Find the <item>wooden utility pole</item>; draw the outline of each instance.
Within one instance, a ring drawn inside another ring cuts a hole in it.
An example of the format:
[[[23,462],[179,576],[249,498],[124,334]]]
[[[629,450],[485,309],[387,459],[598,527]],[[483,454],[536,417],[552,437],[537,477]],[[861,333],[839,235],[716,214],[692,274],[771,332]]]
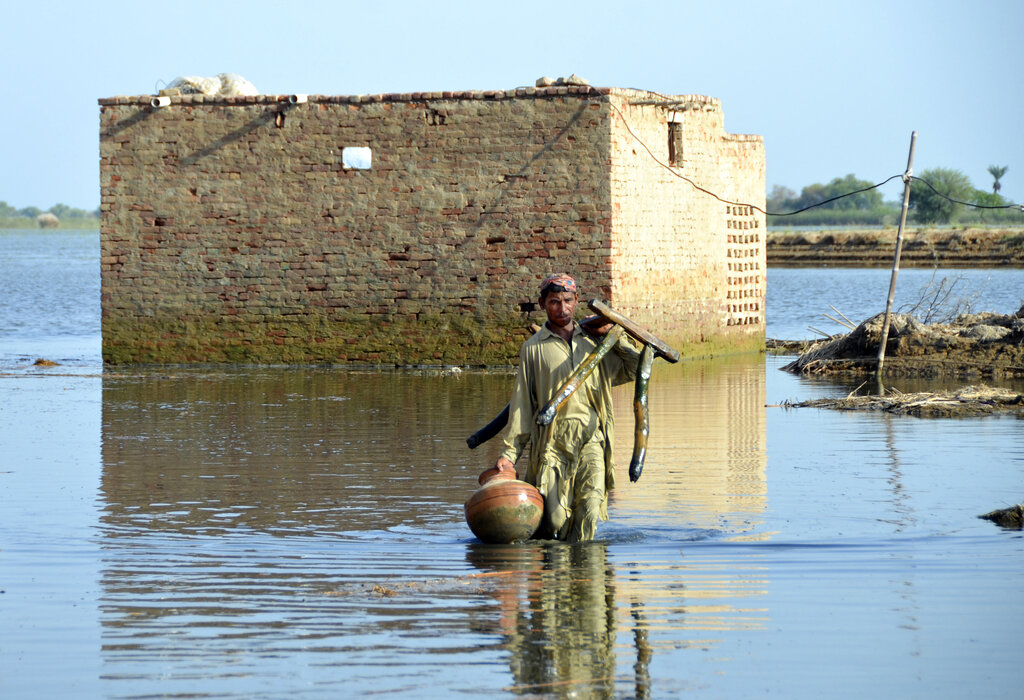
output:
[[[894,257],[886,307],[877,356],[877,363],[876,374],[880,379],[882,371],[885,351],[889,330],[896,283],[899,267],[903,237],[903,232],[907,216],[913,171],[913,162],[917,131],[912,131],[908,159],[906,170],[902,177],[904,184],[904,193],[901,214],[897,233]]]

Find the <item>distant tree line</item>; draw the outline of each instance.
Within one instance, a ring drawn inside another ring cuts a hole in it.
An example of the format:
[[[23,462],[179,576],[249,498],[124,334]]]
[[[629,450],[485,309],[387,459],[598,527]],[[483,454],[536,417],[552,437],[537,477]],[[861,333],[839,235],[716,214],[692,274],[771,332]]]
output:
[[[37,228],[37,220],[40,215],[49,213],[57,217],[63,227],[86,228],[98,228],[100,212],[99,208],[91,211],[76,208],[60,203],[54,205],[46,210],[31,206],[18,209],[4,201],[0,201],[0,228]]]
[[[768,226],[895,226],[899,220],[903,200],[886,202],[874,184],[850,174],[823,184],[808,185],[798,194],[789,188],[775,185],[767,196]],[[985,207],[1002,207],[1013,204],[1000,195],[1001,179],[1008,170],[1008,166],[989,166],[988,171],[994,178],[991,192],[976,189],[966,175],[959,170],[935,168],[920,172],[912,183],[908,212],[908,222],[919,225],[969,224],[1024,225],[1024,214],[1018,208],[980,208]],[[797,212],[783,217],[776,215]]]

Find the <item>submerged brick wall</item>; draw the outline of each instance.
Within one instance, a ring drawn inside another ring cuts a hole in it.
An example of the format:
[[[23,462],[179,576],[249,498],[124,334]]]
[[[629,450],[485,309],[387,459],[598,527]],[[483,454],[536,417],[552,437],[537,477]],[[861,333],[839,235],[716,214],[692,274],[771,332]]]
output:
[[[512,362],[525,333],[520,303],[535,299],[537,282],[550,271],[565,270],[577,275],[585,298],[600,296],[626,307],[676,342],[735,344],[720,289],[703,285],[686,295],[711,296],[698,338],[691,324],[675,322],[674,290],[697,274],[724,278],[725,220],[677,192],[685,183],[659,183],[653,199],[680,198],[667,209],[630,191],[660,167],[639,157],[622,166],[624,139],[613,101],[626,113],[634,92],[576,86],[499,92],[332,97],[313,96],[294,106],[278,96],[234,98],[174,97],[170,106],[153,109],[147,96],[101,99],[102,276],[103,350],[107,362],[297,362],[467,364]],[[763,156],[757,139],[755,152],[736,158],[736,181],[750,185],[731,189],[764,205]],[[345,167],[343,152],[368,146],[373,158],[369,169]],[[709,131],[710,173],[721,170],[723,135]],[[684,268],[664,253],[669,250],[703,250]],[[629,275],[644,258],[650,263],[645,275]],[[664,130],[665,109],[651,108],[653,114]]]

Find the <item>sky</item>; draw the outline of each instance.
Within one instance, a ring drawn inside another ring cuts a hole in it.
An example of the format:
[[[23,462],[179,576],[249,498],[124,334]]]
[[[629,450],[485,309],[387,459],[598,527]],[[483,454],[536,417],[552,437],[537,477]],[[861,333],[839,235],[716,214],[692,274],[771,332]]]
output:
[[[99,205],[98,143],[99,97],[151,94],[182,75],[241,74],[264,93],[341,95],[448,90],[491,90],[533,85],[538,77],[580,75],[596,86],[641,88],[669,94],[704,94],[721,100],[727,132],[763,135],[766,149],[768,190],[777,185],[795,190],[850,174],[874,184],[905,171],[912,131],[918,131],[913,174],[937,167],[962,170],[978,189],[991,190],[990,165],[1009,166],[1000,192],[1012,202],[1024,203],[1024,40],[1024,3],[1019,0],[963,0],[714,2],[623,0],[480,2],[345,0],[122,2],[120,0],[4,2],[0,81],[6,101],[0,115],[0,199],[17,208],[63,204],[92,211]],[[887,200],[900,199],[903,187],[897,179],[881,191]]]

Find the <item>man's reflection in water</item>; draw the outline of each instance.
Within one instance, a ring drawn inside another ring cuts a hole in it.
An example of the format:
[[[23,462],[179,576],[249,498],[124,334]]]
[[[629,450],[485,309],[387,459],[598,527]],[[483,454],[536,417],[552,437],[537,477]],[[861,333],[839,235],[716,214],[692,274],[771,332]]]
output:
[[[466,557],[486,576],[495,578],[494,594],[500,605],[500,631],[507,639],[510,665],[515,684],[510,690],[523,693],[548,692],[573,694],[582,693],[590,697],[615,697],[615,676],[616,610],[614,569],[608,562],[606,544],[598,541],[574,544],[548,542],[509,546],[470,545]],[[640,688],[650,656],[648,651],[642,655],[644,669],[637,669],[638,696],[647,696]]]

